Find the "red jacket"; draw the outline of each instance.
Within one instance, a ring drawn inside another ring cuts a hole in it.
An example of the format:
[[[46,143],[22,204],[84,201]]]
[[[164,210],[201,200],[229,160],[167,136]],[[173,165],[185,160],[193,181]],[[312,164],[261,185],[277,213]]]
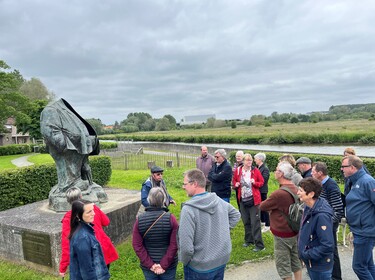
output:
[[[110,221],[106,214],[99,209],[95,204],[94,209],[95,214],[94,219],[94,229],[95,235],[102,248],[103,253],[105,261],[107,265],[119,258],[118,254],[116,250],[109,237],[107,236],[102,227],[109,225]],[[70,227],[71,211],[68,211],[64,216],[62,220],[62,234],[61,245],[62,251],[60,263],[60,272],[65,273],[69,265],[70,257],[70,242],[68,238],[70,231]]]
[[[264,183],[264,179],[259,170],[260,169],[254,168],[252,166],[251,173],[251,177],[255,182],[251,184],[252,188],[253,195],[254,201],[254,205],[259,205],[261,202],[260,188],[262,187]],[[243,166],[239,166],[241,167],[236,168],[234,172],[233,173],[232,185],[235,186],[237,182],[241,182],[242,170]],[[240,188],[233,187],[234,189],[238,189],[237,194],[237,201],[239,202],[241,199],[241,190],[242,186],[238,187]]]

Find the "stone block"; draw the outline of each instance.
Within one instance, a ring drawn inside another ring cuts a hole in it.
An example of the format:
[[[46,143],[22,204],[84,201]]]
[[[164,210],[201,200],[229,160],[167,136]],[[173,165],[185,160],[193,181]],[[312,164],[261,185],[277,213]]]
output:
[[[61,250],[61,220],[65,213],[56,212],[48,208],[48,200],[44,200],[38,202],[15,208],[0,212],[0,258],[20,264],[28,266],[41,271],[51,273],[57,275],[58,273]],[[105,190],[108,196],[109,202],[100,205],[103,212],[107,214],[111,221],[109,226],[104,229],[115,245],[121,243],[131,234],[134,223],[141,204],[139,191],[131,191],[122,189],[106,188]]]

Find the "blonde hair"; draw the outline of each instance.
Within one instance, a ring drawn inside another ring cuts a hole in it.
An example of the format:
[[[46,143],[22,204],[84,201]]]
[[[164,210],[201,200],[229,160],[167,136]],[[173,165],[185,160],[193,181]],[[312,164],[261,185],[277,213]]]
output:
[[[344,151],[344,156],[351,155],[356,155],[356,153],[354,149],[350,147],[347,147]]]

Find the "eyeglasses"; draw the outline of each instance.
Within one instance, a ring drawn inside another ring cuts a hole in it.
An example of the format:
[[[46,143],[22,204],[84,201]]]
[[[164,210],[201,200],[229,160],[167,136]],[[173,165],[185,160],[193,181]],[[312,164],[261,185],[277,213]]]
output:
[[[222,157],[220,156],[215,156],[216,159]]]
[[[162,173],[153,173],[157,176],[160,176],[164,174]]]
[[[352,165],[341,165],[341,169],[342,168],[350,167]]]
[[[183,183],[183,186],[185,186],[192,183],[194,181],[190,181],[186,183]]]

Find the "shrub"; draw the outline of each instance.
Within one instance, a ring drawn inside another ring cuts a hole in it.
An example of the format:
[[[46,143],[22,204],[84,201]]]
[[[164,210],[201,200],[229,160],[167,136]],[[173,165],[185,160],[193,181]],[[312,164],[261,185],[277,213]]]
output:
[[[0,172],[0,211],[49,198],[47,197],[51,189],[57,182],[57,173],[55,164],[46,164],[44,165],[39,165]],[[93,180],[100,185],[104,186],[109,182],[111,175],[111,162],[109,157],[104,156],[90,157],[90,165],[92,170]]]
[[[29,144],[12,144],[14,145],[0,146],[0,156],[6,155],[25,154],[30,153],[32,152],[31,148]]]

